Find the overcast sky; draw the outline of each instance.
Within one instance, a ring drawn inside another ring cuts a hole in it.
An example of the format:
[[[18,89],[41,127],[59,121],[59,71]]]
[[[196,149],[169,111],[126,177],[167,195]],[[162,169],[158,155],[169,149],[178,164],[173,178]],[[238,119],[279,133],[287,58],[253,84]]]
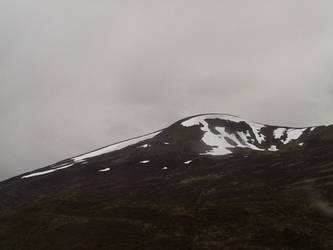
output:
[[[124,139],[150,132],[167,126],[179,119],[198,113],[217,112],[234,114],[250,120],[274,125],[305,126],[333,123],[333,1],[286,0],[238,1],[181,0],[167,1],[146,0],[136,1],[118,0],[108,1],[66,0],[48,1],[0,0],[0,180]]]

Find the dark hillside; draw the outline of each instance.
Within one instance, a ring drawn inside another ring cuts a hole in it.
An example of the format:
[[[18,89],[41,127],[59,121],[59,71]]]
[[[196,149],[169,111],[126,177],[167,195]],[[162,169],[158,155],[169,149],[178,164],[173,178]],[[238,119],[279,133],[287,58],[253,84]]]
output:
[[[232,153],[217,155],[203,153],[220,146],[208,145],[201,139],[210,132],[203,131],[204,123],[187,127],[178,122],[150,138],[137,141],[120,149],[81,160],[74,157],[36,171],[15,177],[0,183],[0,249],[199,249],[333,249],[333,127],[303,128],[303,134],[287,143],[277,139],[273,132],[280,127],[268,126],[260,128],[266,140],[260,141],[252,123],[214,118],[208,125],[213,137],[229,137],[239,146],[230,149]],[[278,146],[278,150],[268,150],[274,143]],[[243,132],[248,134],[247,141],[243,141]],[[220,128],[224,128],[227,134],[222,134]],[[252,145],[260,149],[254,151]]]

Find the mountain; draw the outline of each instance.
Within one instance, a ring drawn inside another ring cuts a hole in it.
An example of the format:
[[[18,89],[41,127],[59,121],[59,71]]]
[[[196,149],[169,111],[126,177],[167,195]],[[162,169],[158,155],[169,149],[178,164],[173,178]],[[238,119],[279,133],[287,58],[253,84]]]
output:
[[[14,177],[0,183],[0,249],[333,249],[333,126],[320,126],[296,128],[266,125],[247,121],[236,116],[221,114],[204,114],[183,119],[162,130],[121,142],[55,163],[49,166]]]

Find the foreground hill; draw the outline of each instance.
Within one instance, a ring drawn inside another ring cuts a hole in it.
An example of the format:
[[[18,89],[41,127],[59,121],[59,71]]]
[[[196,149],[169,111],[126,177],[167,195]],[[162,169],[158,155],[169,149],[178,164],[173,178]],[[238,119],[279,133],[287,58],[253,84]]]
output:
[[[121,142],[26,173],[0,183],[0,249],[333,249],[333,196],[333,126],[294,128],[266,125],[247,121],[235,116],[219,114],[206,114],[180,120],[169,127],[144,136]]]

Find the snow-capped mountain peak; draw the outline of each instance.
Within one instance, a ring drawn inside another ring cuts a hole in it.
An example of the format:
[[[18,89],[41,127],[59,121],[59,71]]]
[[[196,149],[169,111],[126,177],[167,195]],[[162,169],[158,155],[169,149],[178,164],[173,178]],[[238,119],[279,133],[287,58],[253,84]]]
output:
[[[306,138],[313,133],[316,127],[310,127],[296,128],[272,126],[254,122],[250,122],[237,116],[225,114],[203,114],[186,118],[179,121],[164,129],[142,136],[112,144],[108,146],[71,158],[65,160],[38,171],[33,171],[20,177],[23,179],[52,173],[78,165],[84,165],[96,159],[102,158],[123,150],[130,149],[133,154],[145,154],[145,152],[152,152],[157,155],[161,155],[171,151],[177,152],[184,151],[187,153],[198,157],[206,155],[220,156],[232,154],[241,150],[272,152],[278,151],[291,143],[295,147],[302,147],[306,145]],[[142,159],[139,164],[149,165],[150,159]]]

